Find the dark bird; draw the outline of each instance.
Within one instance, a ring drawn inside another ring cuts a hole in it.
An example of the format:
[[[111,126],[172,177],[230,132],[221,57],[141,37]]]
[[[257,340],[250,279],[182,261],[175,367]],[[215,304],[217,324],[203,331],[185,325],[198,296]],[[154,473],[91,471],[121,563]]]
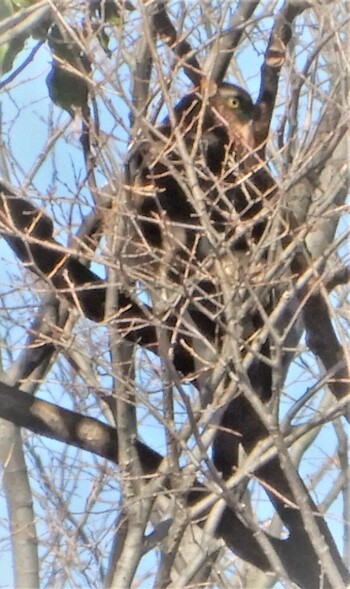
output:
[[[230,83],[208,83],[198,92],[193,92],[182,99],[160,126],[154,129],[131,149],[127,165],[126,182],[129,188],[129,195],[123,261],[128,267],[128,273],[151,291],[155,285],[155,275],[164,277],[165,293],[164,298],[170,309],[184,300],[178,293],[184,288],[191,300],[185,304],[196,329],[210,341],[217,340],[225,323],[220,284],[214,268],[215,262],[219,260],[234,288],[240,283],[242,271],[247,274],[244,264],[249,263],[252,251],[256,250],[269,222],[269,213],[264,209],[275,193],[275,183],[264,161],[258,157],[254,134],[255,107],[250,96],[244,89]],[[257,327],[255,319],[247,335]]]
[[[178,103],[173,112],[148,138],[138,143],[131,151],[128,163],[127,182],[130,187],[130,205],[137,215],[138,232],[142,237],[138,254],[134,250],[134,263],[140,267],[144,262],[144,254],[149,260],[149,253],[159,261],[164,251],[170,248],[175,258],[186,258],[189,254],[198,261],[206,254],[203,239],[198,235],[203,229],[201,215],[205,212],[212,227],[227,238],[227,230],[232,234],[233,224],[232,213],[236,214],[235,223],[255,216],[262,207],[262,198],[272,193],[275,186],[271,175],[255,153],[254,126],[254,105],[249,94],[243,89],[233,84],[223,83],[218,87],[212,83],[206,97],[196,92],[189,94]],[[262,232],[260,228],[255,237],[259,238]]]

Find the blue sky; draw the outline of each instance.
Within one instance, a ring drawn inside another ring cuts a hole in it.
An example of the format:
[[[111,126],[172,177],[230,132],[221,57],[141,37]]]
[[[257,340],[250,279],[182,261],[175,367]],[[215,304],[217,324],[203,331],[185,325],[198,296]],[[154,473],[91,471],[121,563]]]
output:
[[[5,89],[0,98],[3,122],[3,142],[10,141],[12,152],[19,165],[10,166],[11,176],[14,185],[21,185],[35,165],[39,153],[44,150],[48,139],[47,120],[52,121],[54,125],[64,125],[69,119],[68,114],[60,112],[49,100],[44,80],[50,68],[50,55],[44,46],[23,74],[12,84],[9,93]],[[42,193],[45,208],[55,217],[56,227],[64,223],[76,185],[84,178],[84,164],[79,142],[79,127],[73,122],[67,137],[59,140],[51,154],[46,158],[35,174],[32,185],[34,198]],[[91,481],[96,474],[98,461],[86,453],[80,452],[79,457],[87,466],[81,478],[81,485],[75,486],[74,493],[68,482],[66,489],[67,496],[71,501],[70,508],[78,517],[82,514],[91,490]],[[326,426],[302,463],[302,473],[307,481],[311,466],[315,466],[327,456],[333,453],[336,441],[332,427]],[[94,521],[99,528],[112,526],[114,517],[111,507],[118,499],[118,482],[111,477],[100,497],[101,502],[94,506],[96,513]],[[0,565],[2,573],[0,588],[12,586],[11,565],[7,542],[8,531],[6,524],[7,515],[4,500],[0,496]],[[249,89],[255,97],[258,90],[258,73],[262,58],[256,45],[254,51],[243,53],[239,59],[244,65]],[[295,366],[289,377],[286,387],[286,404],[288,395],[295,399],[311,385],[310,381],[302,381],[302,366]],[[40,396],[52,400],[52,395],[63,405],[71,407],[72,401],[65,388],[55,382],[54,373],[50,375],[51,385],[41,387]],[[59,462],[63,446],[47,439],[41,449],[39,442],[35,443],[42,460],[52,467],[53,461]],[[155,420],[146,420],[142,431],[148,443],[158,450],[162,450],[163,436]],[[327,520],[337,540],[341,546],[342,525],[340,521],[340,500],[336,501]],[[105,110],[102,122],[104,132],[112,136],[116,135],[116,124]],[[14,345],[23,342],[26,327],[30,320],[30,313],[26,318],[28,323],[12,333]],[[0,256],[12,264],[14,259],[4,242],[0,242]],[[85,205],[84,213],[88,213],[89,193],[83,188],[80,195]],[[141,565],[140,572],[152,568],[153,559],[148,556]],[[101,546],[101,552],[107,553],[111,535],[106,534]],[[73,462],[77,455],[77,449],[67,449],[68,455]],[[37,502],[36,507],[39,519],[47,514]],[[325,493],[330,483],[331,473],[319,491]],[[82,562],[89,559],[89,554],[82,549],[80,555]],[[56,236],[63,244],[67,236],[63,231]],[[17,57],[15,67],[24,59],[25,51]],[[120,150],[125,140],[125,134],[119,133]],[[83,587],[83,577],[78,577],[77,586]],[[269,512],[262,506],[262,517],[267,517]],[[93,399],[85,403],[92,411]],[[304,355],[307,362],[315,362],[309,355]],[[46,196],[54,193],[54,199],[51,203]],[[120,112],[126,123],[128,112]],[[62,199],[61,206],[57,206],[57,197]],[[123,101],[119,99],[118,108],[122,108]],[[57,476],[63,476],[57,465]],[[264,25],[268,29],[269,21],[265,20]],[[147,581],[140,587],[147,589]],[[32,481],[33,490],[38,483]],[[32,46],[28,42],[26,52]],[[73,479],[70,485],[76,485]],[[30,84],[24,82],[30,79]],[[106,515],[108,509],[112,512]],[[39,520],[38,531],[41,525]]]

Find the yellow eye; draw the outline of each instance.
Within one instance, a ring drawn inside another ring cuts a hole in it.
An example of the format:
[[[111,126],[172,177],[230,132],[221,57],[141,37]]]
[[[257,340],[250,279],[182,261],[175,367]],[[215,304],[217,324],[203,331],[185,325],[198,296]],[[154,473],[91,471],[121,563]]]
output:
[[[228,97],[227,100],[227,104],[230,108],[235,109],[236,109],[240,106],[240,102],[238,98],[236,97]]]

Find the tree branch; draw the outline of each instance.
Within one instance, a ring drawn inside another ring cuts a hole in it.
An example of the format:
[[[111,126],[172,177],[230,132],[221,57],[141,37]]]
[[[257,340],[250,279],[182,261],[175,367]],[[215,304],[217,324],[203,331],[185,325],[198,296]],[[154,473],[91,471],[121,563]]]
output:
[[[285,57],[286,49],[292,35],[292,30],[291,28],[293,20],[310,6],[308,2],[294,2],[286,1],[276,18],[274,25],[265,54],[264,62],[261,68],[261,82],[259,94],[256,105],[256,120],[254,124],[256,146],[261,146],[260,155],[264,156],[266,141],[268,137],[272,116],[274,111],[279,79],[281,68],[285,61]]]
[[[15,387],[0,383],[0,417],[9,420],[19,427],[24,427],[36,433],[96,454],[117,464],[118,460],[117,430],[93,418],[87,417],[45,401],[37,399]],[[305,589],[318,589],[320,570],[313,554],[309,552],[306,531],[300,526],[285,540],[280,540],[261,532],[266,537],[271,548],[276,552],[291,579]],[[229,548],[245,560],[266,571],[271,570],[270,561],[256,538],[255,534],[244,521],[244,517],[228,506],[222,514],[215,535],[223,538]],[[137,439],[135,445],[144,474],[147,475],[155,473],[163,460],[162,456]],[[187,501],[192,505],[203,497],[204,488],[196,481]],[[264,478],[273,477],[272,485],[276,483],[276,471],[281,472],[276,458],[265,468]],[[298,510],[289,508],[290,518],[300,518]],[[303,549],[302,553],[303,561],[301,566],[300,542],[302,542]],[[334,589],[329,586],[325,585],[329,589]]]
[[[202,76],[200,65],[188,41],[183,38],[180,38],[166,11],[164,2],[156,2],[152,17],[154,29],[158,32],[159,37],[168,45],[183,64],[184,70],[185,73],[195,86],[199,86]]]
[[[259,4],[259,1],[251,0],[241,0],[236,10],[230,23],[229,30],[226,34],[221,34],[218,49],[216,46],[214,53],[209,56],[203,69],[206,74],[217,83],[222,82],[225,76],[236,47],[237,47],[247,25],[247,22]]]
[[[34,397],[16,387],[8,386],[0,381],[0,416],[19,427],[23,427],[35,433],[82,449],[117,463],[118,458],[117,433],[116,429],[97,420],[66,409]],[[155,472],[163,457],[141,442],[135,441],[141,460],[145,474]]]
[[[51,286],[74,304],[77,300],[85,316],[93,321],[100,322],[105,319],[105,311],[106,283],[79,261],[72,252],[68,252],[53,239],[53,225],[51,220],[45,213],[23,198],[11,187],[6,182],[0,181],[0,233],[26,267],[43,278],[47,277]],[[120,290],[118,294],[118,309],[115,315],[125,338],[152,347],[156,342],[156,336],[154,328],[150,325],[151,309],[140,305],[125,291]]]

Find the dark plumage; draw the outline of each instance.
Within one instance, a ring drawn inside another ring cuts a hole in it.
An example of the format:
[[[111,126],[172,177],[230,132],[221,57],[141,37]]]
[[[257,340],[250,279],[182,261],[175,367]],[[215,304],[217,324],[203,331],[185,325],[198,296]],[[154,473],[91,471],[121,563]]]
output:
[[[236,85],[224,83],[218,87],[211,83],[202,93],[192,92],[183,98],[159,127],[130,150],[126,176],[129,189],[129,204],[127,228],[123,261],[129,266],[128,274],[141,281],[150,291],[164,283],[163,298],[173,312],[185,303],[187,319],[201,335],[194,339],[187,335],[188,327],[180,328],[181,335],[175,349],[175,358],[182,358],[180,339],[187,349],[194,346],[197,360],[190,363],[186,352],[186,374],[199,367],[198,358],[202,357],[211,362],[211,344],[220,341],[225,330],[225,312],[220,283],[214,265],[215,260],[219,259],[232,284],[232,295],[242,304],[240,296],[241,283],[250,273],[244,265],[249,263],[252,250],[259,242],[266,228],[269,215],[261,215],[266,199],[270,199],[275,190],[275,184],[264,162],[260,161],[255,149],[254,127],[255,107],[248,93]],[[263,323],[259,313],[252,309],[242,333],[242,337],[249,337]],[[178,294],[187,283],[183,298]],[[264,248],[258,257],[266,259]],[[201,336],[212,343],[207,347]],[[181,360],[181,372],[185,363]],[[181,285],[179,290],[173,283]],[[159,277],[155,283],[156,273]]]
[[[263,233],[265,224],[251,222],[247,232],[240,227],[238,236],[234,236],[238,225],[258,215],[263,205],[263,197],[272,193],[274,189],[273,179],[255,154],[254,125],[255,108],[250,96],[245,90],[233,84],[223,83],[218,87],[213,83],[209,88],[207,99],[197,92],[187,95],[176,105],[172,114],[150,136],[131,150],[127,168],[127,182],[130,187],[130,205],[137,218],[138,235],[134,239],[132,259],[134,265],[143,266],[147,274],[147,260],[153,259],[151,274],[154,270],[156,258],[160,262],[166,250],[166,260],[173,277],[181,278],[189,259],[198,262],[208,255],[208,246],[202,214],[204,210],[214,230],[232,243],[232,249],[243,250],[248,248],[249,239],[258,241]],[[186,163],[191,163],[190,170],[186,169]],[[198,197],[198,188],[201,193],[200,203]]]

